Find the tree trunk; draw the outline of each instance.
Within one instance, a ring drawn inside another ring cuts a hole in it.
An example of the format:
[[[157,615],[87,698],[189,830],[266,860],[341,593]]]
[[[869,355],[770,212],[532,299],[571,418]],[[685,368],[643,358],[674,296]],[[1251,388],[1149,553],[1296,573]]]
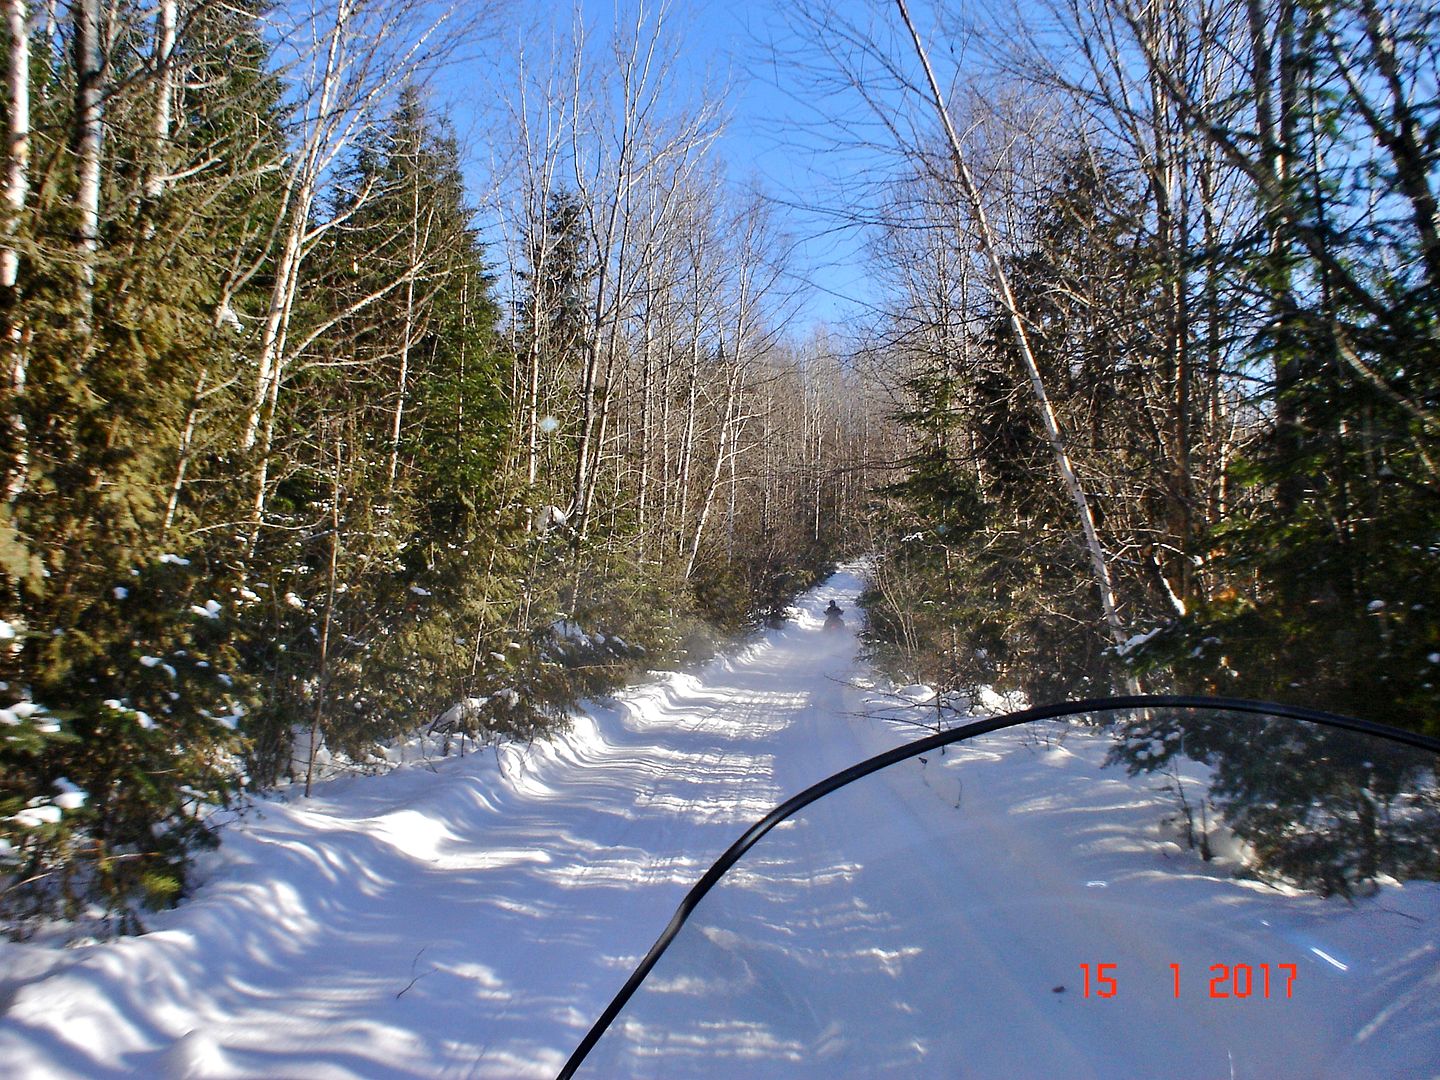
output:
[[[654,283],[647,263],[647,298],[643,318],[641,367],[639,472],[637,498],[637,526],[642,559],[648,542],[647,529],[652,456],[654,441],[652,434],[654,407],[654,330],[653,322],[654,298]]]
[[[388,468],[388,491],[393,494],[398,474],[403,416],[407,400],[409,363],[415,323],[415,280],[419,267],[420,219],[420,204],[419,176],[411,176],[412,213],[409,229],[408,261],[400,360],[397,374],[396,403],[391,431],[391,449]]]
[[[6,329],[7,379],[10,405],[7,419],[12,448],[5,483],[7,501],[14,502],[26,488],[29,464],[28,431],[21,405],[28,375],[27,345],[14,292],[18,285],[19,253],[15,243],[29,194],[30,128],[30,35],[27,0],[6,0],[6,15],[9,37],[8,62],[9,124],[4,186],[4,220],[0,251],[0,289],[10,296],[10,319]]]
[[[684,538],[689,512],[691,475],[694,452],[698,395],[698,380],[701,349],[701,316],[699,299],[697,291],[693,318],[690,348],[690,360],[687,372],[686,411],[679,453],[680,458],[678,468],[679,502],[677,512],[677,551],[683,551]]]
[[[311,734],[304,793],[307,799],[311,793],[318,746],[323,737],[324,709],[330,671],[329,651],[338,587],[338,560],[341,538],[340,529],[341,477],[343,446],[341,434],[337,429],[334,441],[335,462],[332,476],[330,548],[327,581],[326,605],[320,634],[315,706],[312,717]]]
[[[1030,381],[1036,404],[1059,475],[1073,503],[1100,597],[1102,612],[1113,640],[1118,644],[1127,640],[1125,625],[1119,614],[1107,557],[1100,542],[1090,501],[1074,471],[1059,423],[1050,400],[1010,284],[993,231],[923,44],[904,0],[895,1],[912,40],[916,54],[925,72],[931,95],[931,100],[944,129],[960,186],[974,216],[984,252]]]
[[[161,530],[162,536],[168,533],[173,523],[187,473],[194,430],[197,423],[208,375],[208,367],[203,367],[196,384],[179,443],[176,471],[167,503],[166,511]]]
[[[75,203],[78,220],[76,238],[81,274],[79,327],[87,337],[91,329],[99,233],[103,120],[102,87],[104,69],[101,51],[101,0],[75,0],[73,5],[76,90],[74,141],[76,160],[76,187]]]
[[[152,134],[153,142],[152,157],[145,185],[145,194],[148,199],[158,199],[165,189],[167,172],[167,152],[171,131],[175,79],[173,67],[173,54],[176,41],[177,13],[177,0],[159,0],[156,18],[154,60],[157,84]]]
[[[19,257],[14,241],[27,201],[29,189],[30,129],[30,37],[27,0],[6,0],[6,15],[9,38],[8,63],[9,124],[4,189],[4,209],[5,215],[3,245],[0,249],[0,286],[9,291],[17,285]]]
[[[714,466],[708,479],[706,491],[692,536],[684,577],[687,581],[692,577],[706,526],[720,482],[727,456],[734,453],[732,442],[734,437],[733,426],[738,410],[739,384],[739,371],[738,366],[727,376],[725,409],[721,423]]]

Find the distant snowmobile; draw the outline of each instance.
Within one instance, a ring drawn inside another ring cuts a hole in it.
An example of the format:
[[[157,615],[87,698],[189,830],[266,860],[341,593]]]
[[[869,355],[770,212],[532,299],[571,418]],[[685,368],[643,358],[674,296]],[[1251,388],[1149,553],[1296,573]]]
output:
[[[833,599],[826,610],[824,628],[827,632],[844,630],[843,610]]]

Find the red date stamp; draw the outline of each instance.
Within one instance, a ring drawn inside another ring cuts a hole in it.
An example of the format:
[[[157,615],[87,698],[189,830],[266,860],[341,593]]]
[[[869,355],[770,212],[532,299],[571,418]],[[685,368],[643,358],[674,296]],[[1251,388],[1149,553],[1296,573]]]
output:
[[[1292,963],[1229,964],[1217,963],[1208,967],[1208,995],[1210,999],[1292,998],[1299,965]],[[1084,997],[1115,998],[1119,992],[1119,971],[1116,963],[1081,964]],[[1182,980],[1180,963],[1171,963],[1169,967],[1172,975],[1173,996],[1180,999]]]

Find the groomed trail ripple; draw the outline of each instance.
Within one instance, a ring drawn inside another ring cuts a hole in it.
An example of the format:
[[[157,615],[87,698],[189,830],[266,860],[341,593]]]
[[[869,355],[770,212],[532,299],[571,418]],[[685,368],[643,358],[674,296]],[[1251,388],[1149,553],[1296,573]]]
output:
[[[854,633],[822,633],[823,609],[832,598],[851,609],[862,582],[844,571],[804,597],[792,622],[693,674],[666,673],[586,709],[567,733],[551,741],[402,768],[385,776],[331,781],[312,798],[267,802],[230,830],[206,884],[179,909],[154,916],[143,936],[68,950],[8,946],[0,955],[0,1060],[8,1077],[154,1076],[353,1077],[551,1077],[667,920],[689,885],[744,828],[787,796],[864,755],[852,732],[859,694],[844,682],[854,663]]]

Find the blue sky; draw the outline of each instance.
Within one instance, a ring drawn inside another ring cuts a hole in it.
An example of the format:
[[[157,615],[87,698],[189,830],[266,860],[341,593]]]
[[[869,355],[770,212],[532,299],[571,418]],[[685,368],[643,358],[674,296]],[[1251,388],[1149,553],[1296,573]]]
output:
[[[798,304],[791,331],[798,337],[817,324],[841,327],[875,299],[866,276],[863,234],[838,211],[845,202],[864,201],[864,179],[887,170],[883,153],[853,147],[855,132],[842,130],[829,122],[837,111],[858,118],[857,103],[826,96],[802,67],[807,63],[823,68],[823,60],[806,52],[785,24],[795,4],[783,0],[675,0],[668,19],[679,34],[684,83],[694,89],[708,82],[728,84],[728,126],[718,149],[730,184],[742,190],[758,186],[772,199],[776,224],[793,245],[792,266],[807,287]],[[482,85],[503,82],[519,26],[528,24],[531,51],[542,49],[547,26],[563,32],[574,12],[570,4],[534,0],[511,11],[501,40],[485,45],[487,72],[460,65],[448,72],[436,89],[472,154],[471,175],[475,186],[483,185],[484,162],[495,116],[476,95]],[[617,6],[624,18],[636,8],[632,0],[582,0],[581,9],[595,39],[600,39],[616,19]],[[857,13],[874,6],[855,0],[844,6]]]
[[[694,20],[694,35],[686,44],[700,55],[712,49],[717,62],[725,64],[730,78],[731,117],[721,148],[732,183],[743,186],[757,183],[773,198],[777,219],[797,244],[794,263],[810,288],[797,321],[841,324],[862,309],[868,295],[862,233],[837,218],[836,186],[843,186],[855,156],[815,130],[825,109],[788,58],[774,51],[787,48],[786,33],[772,3],[689,0],[681,16]],[[606,0],[591,0],[591,7],[608,12],[614,6]]]

